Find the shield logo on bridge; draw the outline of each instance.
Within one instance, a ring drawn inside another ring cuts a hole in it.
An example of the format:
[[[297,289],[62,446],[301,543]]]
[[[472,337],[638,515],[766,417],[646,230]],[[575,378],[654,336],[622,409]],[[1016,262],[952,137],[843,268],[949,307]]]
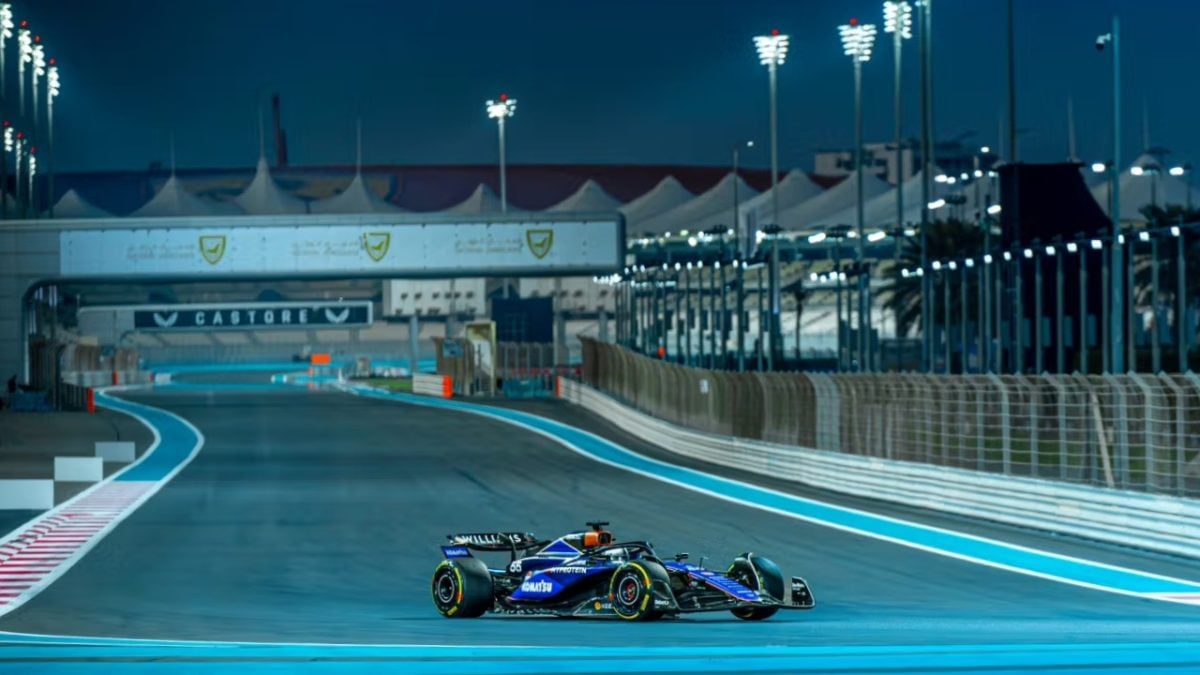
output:
[[[226,249],[226,235],[207,235],[199,237],[199,247],[203,258],[211,265],[216,265],[224,256]]]
[[[530,251],[536,258],[541,259],[545,257],[550,251],[553,245],[554,233],[552,229],[532,229],[526,231],[526,241]]]
[[[384,232],[370,232],[363,234],[363,246],[371,260],[378,262],[382,260],[386,255],[390,246],[390,233]]]

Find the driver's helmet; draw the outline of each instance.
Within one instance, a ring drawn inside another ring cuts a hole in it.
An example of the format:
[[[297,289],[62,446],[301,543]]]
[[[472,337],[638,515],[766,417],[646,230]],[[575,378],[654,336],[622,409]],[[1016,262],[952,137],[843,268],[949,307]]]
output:
[[[585,532],[583,538],[583,545],[585,549],[591,549],[609,545],[615,540],[612,533],[605,530],[598,530],[594,531]]]
[[[610,562],[619,564],[629,560],[629,555],[627,550],[623,547],[616,547],[614,548],[603,551],[602,555]]]

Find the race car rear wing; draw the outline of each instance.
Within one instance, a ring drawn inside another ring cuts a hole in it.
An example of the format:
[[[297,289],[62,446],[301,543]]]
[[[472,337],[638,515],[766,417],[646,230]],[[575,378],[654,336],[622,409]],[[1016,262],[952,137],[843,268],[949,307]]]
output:
[[[487,533],[463,533],[446,535],[452,545],[464,546],[471,550],[500,552],[501,551],[513,552],[524,551],[546,544],[531,533],[511,532],[489,532]]]

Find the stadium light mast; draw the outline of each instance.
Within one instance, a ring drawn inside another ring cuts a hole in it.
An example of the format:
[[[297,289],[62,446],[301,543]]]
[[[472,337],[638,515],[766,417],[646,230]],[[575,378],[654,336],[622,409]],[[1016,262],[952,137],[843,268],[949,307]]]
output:
[[[35,138],[37,134],[39,121],[39,82],[46,73],[46,63],[44,47],[41,43],[40,36],[33,36],[34,43],[31,49],[31,84],[32,118]]]
[[[903,190],[904,179],[903,164],[902,111],[902,58],[903,40],[912,38],[912,7],[906,0],[897,1],[888,0],[884,1],[885,32],[893,34],[894,66],[894,113],[895,135],[895,157],[897,176],[896,197],[897,207],[896,228],[904,227],[903,219],[904,215]]]
[[[1101,51],[1111,45],[1112,59],[1113,159],[1110,169],[1110,215],[1111,219],[1110,276],[1110,307],[1109,372],[1121,374],[1125,373],[1125,332],[1124,301],[1125,293],[1123,237],[1121,233],[1120,181],[1121,163],[1121,123],[1120,44],[1119,19],[1115,14],[1112,19],[1111,32],[1097,36],[1096,48]]]
[[[32,62],[32,53],[33,41],[27,20],[22,20],[18,32],[18,115],[22,117],[25,113],[24,107],[25,95],[25,72],[26,64]]]
[[[781,33],[778,29],[772,29],[768,35],[755,36],[753,40],[760,63],[767,67],[769,76],[769,120],[772,208],[772,217],[770,225],[778,227],[779,210],[778,181],[778,152],[777,73],[778,68],[785,63],[789,44],[789,36]],[[781,292],[779,274],[779,263],[778,242],[775,241],[771,251],[770,272],[770,308],[771,326],[770,337],[772,354],[776,350],[781,334],[780,318],[781,306]]]
[[[47,111],[47,157],[48,163],[47,186],[47,198],[49,206],[48,216],[54,218],[53,210],[55,201],[54,184],[55,169],[54,160],[54,119],[53,114],[54,100],[60,94],[61,86],[57,63],[55,57],[50,57],[48,61],[47,76],[47,99],[46,103]]]
[[[0,4],[0,92],[6,91],[6,65],[5,67],[6,41],[14,36],[13,29],[15,26],[13,19],[12,7],[11,3],[4,2]]]
[[[488,100],[485,105],[488,117],[497,120],[499,143],[499,163],[501,211],[506,214],[507,208],[506,165],[505,142],[505,122],[507,118],[514,116],[517,100],[509,98],[507,94],[501,93],[497,100]]]
[[[863,173],[862,164],[862,65],[870,60],[877,29],[873,24],[861,24],[853,17],[849,22],[838,27],[845,55],[851,58],[853,66],[855,94],[855,150],[856,192],[856,227],[858,243],[858,255],[860,268],[858,278],[859,311],[858,322],[858,352],[860,360],[859,369],[866,370],[872,367],[869,351],[870,341],[867,335],[870,327],[869,310],[870,305],[869,290],[869,275],[866,271],[865,250]]]

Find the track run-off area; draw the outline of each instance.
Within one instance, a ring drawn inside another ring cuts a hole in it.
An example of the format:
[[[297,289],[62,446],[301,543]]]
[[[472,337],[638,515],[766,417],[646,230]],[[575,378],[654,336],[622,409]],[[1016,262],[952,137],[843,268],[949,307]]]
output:
[[[182,384],[108,392],[99,403],[142,419],[158,437],[153,452],[90,493],[137,485],[138,497],[117,505],[108,523],[44,565],[38,579],[0,606],[0,673],[435,672],[709,672],[730,670],[856,672],[1088,670],[1127,672],[1200,670],[1200,606],[1186,603],[1200,588],[1200,564],[866,500],[681,461],[562,401],[499,405],[360,390],[329,391],[271,384],[269,373],[193,376]],[[765,622],[744,622],[724,613],[648,623],[493,616],[470,620],[443,620],[429,601],[429,580],[448,532],[521,529],[548,538],[605,519],[619,539],[649,539],[663,556],[682,550],[718,569],[746,550],[761,553],[809,581],[818,603],[812,612],[782,612]]]

